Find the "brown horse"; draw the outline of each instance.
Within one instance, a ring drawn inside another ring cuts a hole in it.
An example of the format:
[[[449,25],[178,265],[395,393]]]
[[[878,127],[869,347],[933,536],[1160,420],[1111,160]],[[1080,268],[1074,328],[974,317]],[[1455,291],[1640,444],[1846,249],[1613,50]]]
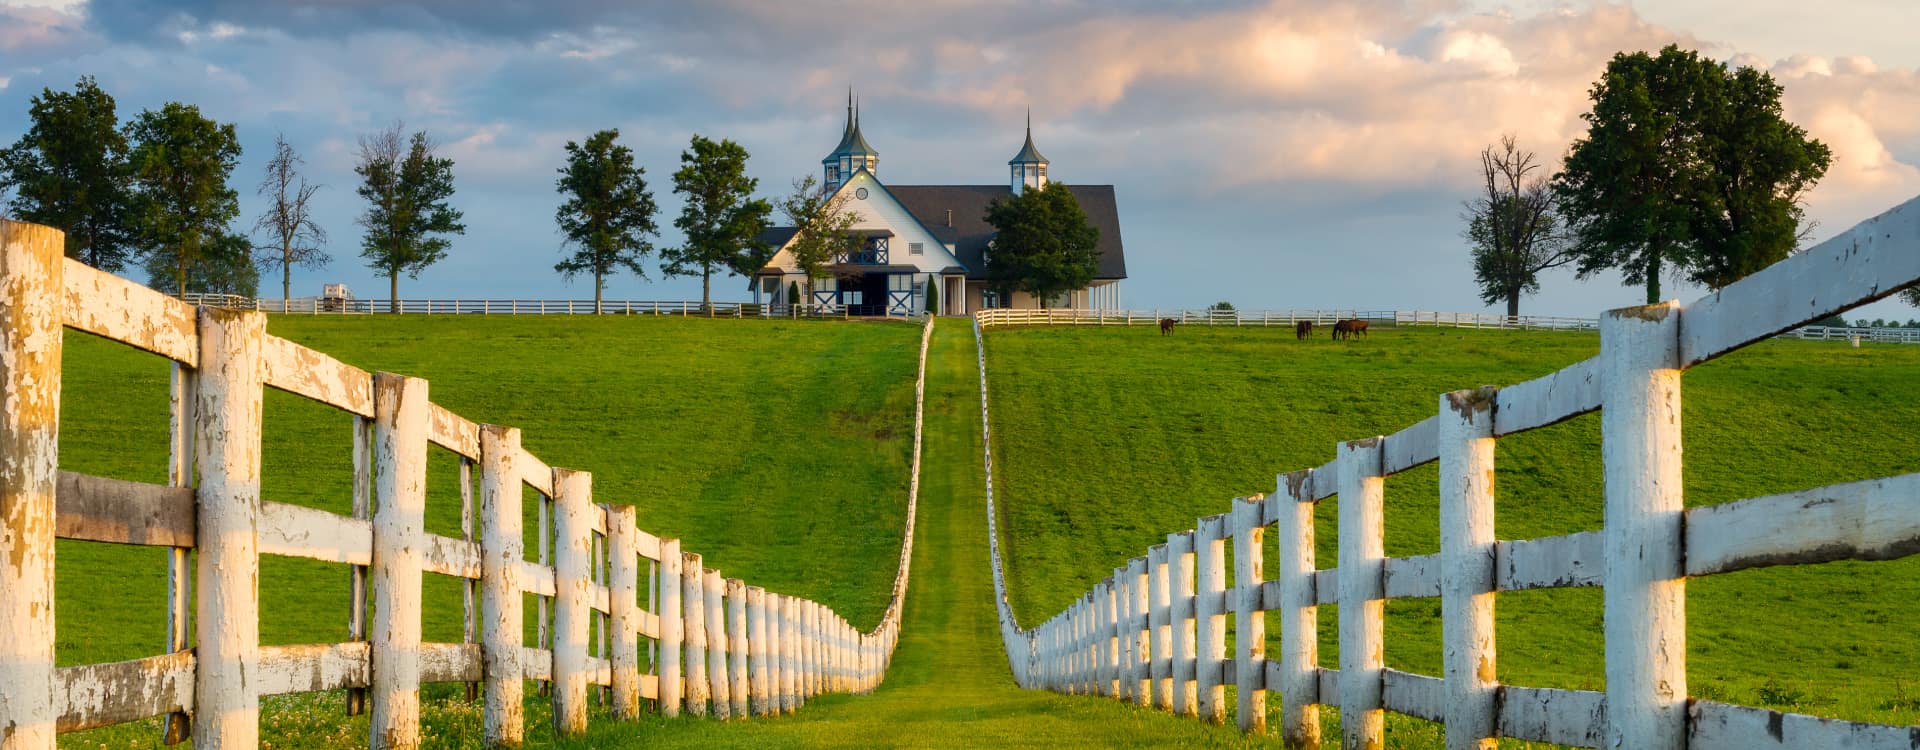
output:
[[[1168,335],[1172,332],[1174,327],[1179,321],[1172,318],[1164,318],[1159,321],[1160,331],[1163,336]]]
[[[1312,321],[1304,320],[1296,322],[1296,336],[1297,340],[1310,340],[1314,324]]]
[[[1368,322],[1360,319],[1349,319],[1336,322],[1333,328],[1332,339],[1350,339],[1357,335],[1363,337],[1367,335]]]

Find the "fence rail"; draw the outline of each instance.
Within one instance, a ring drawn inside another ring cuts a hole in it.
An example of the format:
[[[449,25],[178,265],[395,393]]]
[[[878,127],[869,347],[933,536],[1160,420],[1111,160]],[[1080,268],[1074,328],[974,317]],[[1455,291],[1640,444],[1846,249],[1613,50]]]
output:
[[[1273,493],[1241,498],[1123,564],[1064,610],[1030,629],[1021,627],[1009,607],[996,530],[989,532],[1002,635],[1014,676],[1022,687],[1111,697],[1223,724],[1229,713],[1225,687],[1235,687],[1231,711],[1242,730],[1264,734],[1269,690],[1281,694],[1280,733],[1289,747],[1320,747],[1320,709],[1338,710],[1344,748],[1381,748],[1386,710],[1444,723],[1448,748],[1484,748],[1499,736],[1587,747],[1713,750],[1764,748],[1911,749],[1920,729],[1829,719],[1688,699],[1685,579],[1764,566],[1899,558],[1920,551],[1920,473],[1693,508],[1683,506],[1680,420],[1684,369],[1920,281],[1920,199],[1915,199],[1807,252],[1686,306],[1673,302],[1611,311],[1599,319],[1600,355],[1524,384],[1440,394],[1435,415],[1394,434],[1344,442],[1323,466],[1278,475]],[[1496,439],[1596,411],[1601,420],[1605,523],[1598,531],[1507,542],[1494,537]],[[1584,586],[1604,589],[1605,691],[1547,689],[1497,683],[1494,600],[1501,591]],[[1392,559],[1383,552],[1384,482],[1394,474],[1437,461],[1439,470],[1440,553]],[[1430,677],[1384,667],[1383,604],[1390,597],[1440,597],[1444,672]],[[1315,557],[1314,505],[1338,495],[1338,565],[1321,570]],[[1338,604],[1339,669],[1319,667],[1317,605]],[[1264,612],[1280,614],[1279,658],[1267,657]],[[1263,563],[1263,536],[1278,535],[1272,579]],[[990,438],[986,455],[990,531],[995,521]],[[984,343],[980,355],[983,425],[988,426]],[[990,319],[976,317],[976,336]]]
[[[922,333],[906,526],[888,607],[877,627],[863,633],[826,606],[724,577],[678,541],[639,530],[633,507],[596,503],[590,473],[551,466],[522,448],[519,429],[476,423],[430,402],[427,380],[359,369],[267,332],[260,312],[191,305],[65,258],[60,231],[0,220],[0,509],[0,629],[9,643],[0,667],[0,748],[52,750],[57,734],[166,715],[165,743],[191,739],[197,747],[257,747],[262,695],[346,689],[349,713],[371,713],[371,747],[417,747],[421,683],[463,682],[484,695],[485,742],[492,747],[520,744],[525,680],[541,681],[553,693],[555,730],[564,736],[585,730],[589,695],[597,695],[615,718],[634,718],[646,698],[664,715],[762,716],[793,711],[817,693],[871,690],[882,680],[897,640],[908,580],[918,488],[928,322]],[[58,449],[62,328],[74,328],[172,359],[170,481],[162,486],[60,471]],[[54,538],[168,548],[168,654],[124,662],[55,667]],[[260,497],[262,398],[269,387],[326,404],[347,413],[353,433],[353,513],[346,516]],[[349,565],[348,642],[262,647],[257,582],[261,555],[301,557]],[[458,538],[423,531],[429,444],[457,453],[463,530]],[[464,637],[460,644],[422,641],[423,573],[464,578]],[[537,547],[531,561],[523,541],[523,485],[537,491]],[[535,594],[536,643],[524,645],[523,591]]]
[[[1392,310],[1320,309],[1248,310],[1127,309],[1123,310],[1062,308],[1048,309],[1020,309],[997,308],[979,311],[975,317],[983,327],[1037,325],[1155,325],[1165,318],[1193,325],[1262,327],[1291,326],[1302,321],[1328,326],[1340,320],[1360,319],[1375,323],[1405,327],[1430,326],[1532,330],[1597,330],[1597,319],[1542,316],[1509,316],[1495,314]]]
[[[768,317],[850,317],[849,305],[824,303],[801,305],[722,301],[703,302],[688,300],[604,300],[597,305],[592,299],[401,299],[396,312],[393,301],[384,299],[337,299],[315,298],[274,299],[222,294],[188,293],[178,297],[188,304],[286,314],[327,315],[635,315],[728,318]]]

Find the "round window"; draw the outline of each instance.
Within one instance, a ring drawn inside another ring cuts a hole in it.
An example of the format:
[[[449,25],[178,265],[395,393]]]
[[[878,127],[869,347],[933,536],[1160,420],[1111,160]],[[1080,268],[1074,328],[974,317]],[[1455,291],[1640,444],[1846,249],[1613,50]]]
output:
[[[855,190],[855,197],[860,200],[866,200],[869,196],[869,192],[867,188],[862,187]]]

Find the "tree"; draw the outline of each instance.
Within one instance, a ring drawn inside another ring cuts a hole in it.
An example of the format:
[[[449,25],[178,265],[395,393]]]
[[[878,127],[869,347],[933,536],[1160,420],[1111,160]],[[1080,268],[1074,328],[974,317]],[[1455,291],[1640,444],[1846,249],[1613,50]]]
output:
[[[144,110],[127,128],[126,136],[133,146],[129,165],[136,192],[134,217],[139,240],[148,253],[146,267],[156,288],[171,279],[176,294],[187,293],[189,276],[213,256],[230,248],[229,225],[239,214],[237,193],[226,184],[242,153],[233,124],[221,124],[203,116],[196,106],[171,101],[158,111]]]
[[[810,175],[794,181],[792,194],[780,201],[780,209],[795,229],[795,233],[785,246],[785,250],[805,276],[807,282],[806,291],[810,299],[815,279],[826,278],[828,267],[839,255],[859,250],[859,239],[852,234],[853,225],[858,221],[858,214],[849,209],[849,202],[844,194],[826,189]]]
[[[1548,179],[1531,175],[1541,168],[1533,152],[1519,149],[1514,135],[1502,136],[1498,149],[1488,145],[1480,154],[1485,194],[1466,203],[1468,226],[1465,234],[1471,245],[1473,267],[1483,303],[1492,304],[1505,300],[1508,316],[1518,316],[1521,296],[1539,291],[1538,273],[1574,261],[1570,247],[1559,227],[1555,196]]]
[[[1832,164],[1829,148],[1783,117],[1781,103],[1782,87],[1766,73],[1744,66],[1728,74],[1723,64],[1715,87],[1710,90],[1701,126],[1700,153],[1706,167],[1705,181],[1689,198],[1692,246],[1689,279],[1710,288],[1722,288],[1791,255],[1804,237],[1802,199]]]
[[[1620,268],[1628,284],[1645,284],[1649,304],[1659,300],[1662,274],[1687,271],[1689,279],[1714,287],[1723,286],[1787,255],[1798,239],[1799,197],[1826,171],[1827,148],[1780,118],[1779,89],[1767,74],[1745,68],[1734,73],[1726,65],[1670,45],[1656,57],[1643,52],[1616,54],[1590,92],[1594,108],[1583,116],[1591,126],[1586,138],[1576,140],[1554,185],[1562,212],[1574,231],[1579,276],[1585,277],[1607,268]]]
[[[405,137],[403,124],[397,123],[388,128],[359,138],[359,162],[354,171],[364,179],[357,192],[371,204],[358,221],[365,230],[361,253],[370,268],[384,273],[390,280],[390,312],[400,312],[398,278],[403,271],[413,279],[424,269],[444,258],[451,241],[442,235],[464,234],[463,213],[447,204],[454,192],[452,160],[436,156],[436,146],[422,130]]]
[[[1228,301],[1219,301],[1206,308],[1210,311],[1216,311],[1227,312],[1234,311],[1235,307]]]
[[[320,268],[332,260],[319,246],[326,242],[326,233],[311,216],[310,201],[321,186],[307,182],[298,169],[304,162],[282,135],[277,135],[274,155],[266,165],[266,175],[258,187],[258,194],[267,198],[268,206],[254,224],[254,233],[265,232],[269,242],[255,247],[261,265],[282,270],[282,300],[290,298],[290,271],[292,267]]]
[[[682,167],[674,173],[675,192],[684,196],[685,204],[674,225],[685,234],[685,243],[679,247],[662,249],[663,272],[670,276],[701,276],[703,309],[710,304],[711,278],[715,268],[748,277],[765,264],[774,251],[758,238],[767,227],[772,207],[766,200],[750,198],[757,186],[757,180],[746,175],[747,150],[730,140],[715,142],[696,134],[681,156]]]
[[[1920,285],[1906,289],[1901,294],[1902,298],[1909,304],[1920,308]]]
[[[245,236],[232,233],[224,233],[203,248],[197,261],[187,268],[185,288],[208,294],[224,294],[251,297],[257,296],[260,274],[253,258],[251,244]],[[161,280],[176,280],[177,269],[172,255],[164,253],[153,253],[145,257],[144,264],[150,278],[157,283]]]
[[[654,249],[647,236],[657,234],[656,205],[644,179],[644,168],[636,165],[630,148],[614,143],[620,133],[615,128],[594,133],[583,146],[570,140],[565,147],[569,158],[555,187],[567,200],[556,210],[556,221],[575,251],[554,267],[568,280],[580,273],[591,273],[594,280],[595,313],[601,312],[605,278],[622,267],[645,279],[644,258]]]
[[[117,120],[115,102],[90,76],[80,78],[71,94],[45,89],[31,100],[29,130],[12,146],[0,151],[0,194],[14,191],[10,204],[14,218],[57,227],[65,232],[65,255],[109,272],[120,271],[136,252],[132,212],[132,197],[128,189],[127,140]]]
[[[1050,182],[1040,190],[1029,189],[1011,197],[998,198],[988,205],[986,220],[997,230],[986,254],[987,282],[1006,299],[1015,290],[1025,290],[1041,300],[1042,306],[1058,294],[1090,284],[1098,270],[1098,230],[1091,226],[1070,189],[1064,183]]]
[[[940,314],[940,299],[937,279],[934,275],[929,274],[926,282],[925,307],[927,314],[936,316]]]

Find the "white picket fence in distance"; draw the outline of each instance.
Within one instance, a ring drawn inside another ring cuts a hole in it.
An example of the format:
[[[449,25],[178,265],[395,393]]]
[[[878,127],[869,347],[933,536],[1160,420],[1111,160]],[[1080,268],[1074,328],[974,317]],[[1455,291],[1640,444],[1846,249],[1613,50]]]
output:
[[[1241,498],[1127,562],[1061,612],[1032,628],[1022,628],[1011,613],[995,529],[991,545],[1003,640],[1015,678],[1022,687],[1118,698],[1222,724],[1228,715],[1224,686],[1235,686],[1234,716],[1242,730],[1263,734],[1270,692],[1281,700],[1279,733],[1289,747],[1318,748],[1322,708],[1339,711],[1343,749],[1382,748],[1385,710],[1444,723],[1447,748],[1486,748],[1498,736],[1575,746],[1656,750],[1751,750],[1763,748],[1912,749],[1920,729],[1800,715],[1688,698],[1686,663],[1686,579],[1766,566],[1899,558],[1920,550],[1920,473],[1693,508],[1683,506],[1680,414],[1683,372],[1694,365],[1877,298],[1920,280],[1920,199],[1914,200],[1688,306],[1673,302],[1611,311],[1599,319],[1599,356],[1517,385],[1440,394],[1435,415],[1394,434],[1344,442],[1325,465],[1278,475],[1273,493]],[[1597,410],[1601,417],[1605,527],[1567,535],[1507,542],[1494,537],[1494,441]],[[1591,691],[1538,688],[1497,683],[1494,602],[1499,591],[1603,586],[1606,690]],[[1383,554],[1384,482],[1391,476],[1434,461],[1439,467],[1440,552],[1396,559]],[[1443,675],[1419,675],[1388,669],[1383,662],[1385,599],[1439,596],[1443,629]],[[1338,564],[1322,569],[1315,557],[1313,507],[1338,495]],[[1338,604],[1339,668],[1319,667],[1317,605]],[[1268,659],[1262,613],[1280,613],[1280,655]],[[1261,566],[1262,536],[1278,536],[1272,579]],[[988,520],[994,524],[991,442],[987,441]],[[987,425],[985,352],[980,345],[983,424]],[[1222,563],[1231,543],[1233,570]]]
[[[656,300],[604,300],[597,305],[592,299],[399,299],[397,311],[393,302],[387,299],[257,298],[240,295],[191,292],[177,297],[190,305],[249,310],[281,314],[326,315],[542,315],[636,315],[720,318],[782,318],[849,317],[849,307],[841,304],[788,305],[730,301]]]
[[[60,231],[0,220],[0,635],[0,749],[53,750],[58,734],[166,715],[165,743],[191,739],[198,748],[258,747],[260,696],[346,689],[348,712],[370,712],[372,748],[418,746],[421,683],[484,685],[485,743],[516,746],[524,734],[524,680],[546,682],[553,694],[555,728],[565,736],[585,730],[589,696],[597,694],[615,718],[631,718],[648,699],[665,715],[761,716],[794,711],[814,694],[872,690],[882,680],[897,642],[909,573],[918,487],[928,322],[922,332],[907,520],[891,599],[878,627],[863,633],[826,606],[725,578],[679,544],[636,529],[634,508],[596,503],[590,474],[551,466],[522,448],[517,428],[478,424],[431,403],[427,380],[361,370],[266,332],[262,313],[189,304],[65,258]],[[63,328],[93,333],[172,360],[170,482],[160,486],[60,471],[58,451]],[[126,662],[55,667],[54,539],[166,547],[169,555],[167,654]],[[260,497],[262,400],[268,386],[345,411],[352,425],[354,479],[351,517]],[[261,555],[304,557],[351,566],[347,642],[288,646],[260,645],[257,581]],[[459,539],[423,531],[429,443],[458,454],[463,530]],[[466,579],[464,640],[458,644],[422,641],[423,573]],[[523,549],[523,485],[538,492],[537,558]],[[536,594],[537,643],[523,645],[523,591]]]

